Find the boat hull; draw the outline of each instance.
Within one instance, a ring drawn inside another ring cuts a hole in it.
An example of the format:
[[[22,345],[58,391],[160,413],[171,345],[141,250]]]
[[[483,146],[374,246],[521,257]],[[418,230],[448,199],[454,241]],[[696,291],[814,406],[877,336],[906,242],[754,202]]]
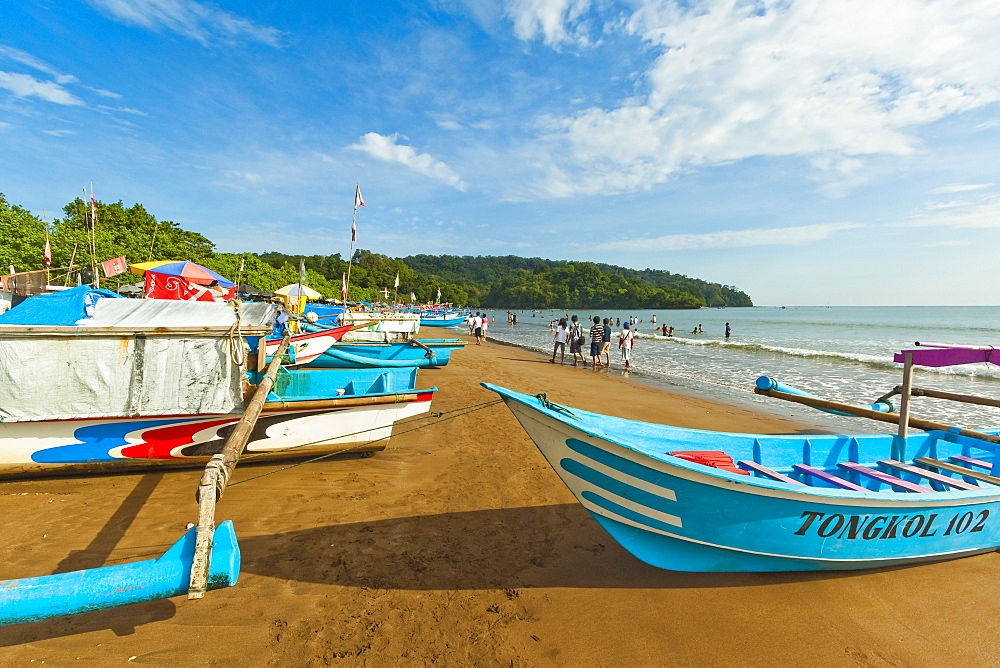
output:
[[[221,451],[227,437],[241,417],[240,413],[142,417],[112,417],[95,419],[30,421],[0,424],[0,477],[22,477],[49,474],[101,473],[159,468],[203,467],[212,455]],[[370,452],[384,449],[391,435],[393,422],[429,411],[435,389],[379,395],[277,402],[266,404],[244,450],[243,463],[349,452]]]
[[[448,364],[453,350],[464,348],[464,341],[442,343],[431,341],[420,341],[434,352],[433,356],[428,356],[428,350],[411,343],[343,343],[331,347],[307,365],[312,368],[360,368],[390,366],[409,367],[440,367]]]
[[[655,458],[573,424],[573,418],[542,405],[537,399],[488,385],[500,395],[557,474],[602,527],[629,552],[649,564],[670,570],[739,572],[766,571],[849,570],[936,561],[994,550],[1000,543],[1000,487],[988,486],[972,492],[936,492],[924,494],[856,492],[801,485],[802,492],[783,484],[721,471],[678,459],[676,463]]]

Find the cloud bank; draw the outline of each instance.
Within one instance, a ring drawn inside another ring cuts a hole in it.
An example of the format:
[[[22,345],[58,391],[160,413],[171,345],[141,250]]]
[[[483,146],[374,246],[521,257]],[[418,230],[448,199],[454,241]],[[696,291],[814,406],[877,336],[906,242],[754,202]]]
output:
[[[622,24],[624,33],[645,43],[654,57],[642,74],[643,94],[607,108],[592,107],[567,116],[544,118],[533,159],[546,174],[538,190],[552,196],[632,191],[660,183],[683,170],[732,162],[755,156],[800,156],[836,181],[851,173],[849,184],[857,183],[866,156],[906,156],[920,147],[917,129],[951,115],[983,107],[1000,100],[1000,5],[993,0],[766,0],[694,0],[637,0]],[[589,2],[525,0],[511,3],[516,36],[554,44],[578,33],[581,13]]]

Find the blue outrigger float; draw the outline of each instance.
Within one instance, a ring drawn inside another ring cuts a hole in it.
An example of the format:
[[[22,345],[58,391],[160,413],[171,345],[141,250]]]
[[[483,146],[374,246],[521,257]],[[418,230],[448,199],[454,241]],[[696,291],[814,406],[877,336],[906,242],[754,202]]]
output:
[[[924,349],[901,351],[894,360],[905,364],[899,414],[880,412],[885,407],[861,408],[815,398],[781,386],[765,376],[758,380],[757,392],[831,412],[899,423],[898,433],[863,435],[758,435],[706,431],[633,421],[556,405],[540,395],[534,397],[489,384],[483,384],[500,395],[558,475],[603,528],[628,551],[651,565],[676,571],[793,571],[859,569],[935,561],[994,551],[1000,543],[1000,437],[909,417],[909,396],[930,396],[996,406],[1000,401],[912,388],[913,365],[933,367],[999,361],[991,358],[994,349],[923,343]],[[924,433],[908,433],[908,426],[922,429]]]

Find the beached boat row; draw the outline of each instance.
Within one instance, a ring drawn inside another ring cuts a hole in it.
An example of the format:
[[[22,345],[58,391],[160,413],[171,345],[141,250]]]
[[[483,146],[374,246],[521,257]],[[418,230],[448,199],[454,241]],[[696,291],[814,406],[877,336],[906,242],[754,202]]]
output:
[[[240,554],[231,523],[214,524],[214,504],[237,461],[311,457],[351,452],[367,454],[386,448],[394,423],[428,412],[437,387],[419,387],[418,368],[445,366],[465,341],[453,339],[418,340],[419,315],[341,312],[323,322],[316,312],[301,321],[301,332],[294,335],[276,330],[277,309],[274,304],[158,299],[127,300],[113,293],[82,287],[30,298],[0,317],[0,478],[55,474],[82,474],[183,467],[205,468],[215,493],[203,494],[200,524],[158,560],[1,583],[0,624],[23,622],[183,593],[198,597],[207,590],[236,583]],[[142,582],[142,587],[118,585]]]

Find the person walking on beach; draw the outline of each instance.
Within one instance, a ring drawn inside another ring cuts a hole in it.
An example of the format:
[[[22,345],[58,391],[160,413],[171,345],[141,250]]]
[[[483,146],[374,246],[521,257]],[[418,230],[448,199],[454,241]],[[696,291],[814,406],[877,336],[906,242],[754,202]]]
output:
[[[569,335],[570,331],[567,325],[567,321],[563,318],[559,322],[555,332],[553,353],[549,363],[555,363],[555,358],[557,353],[561,353],[560,365],[564,364],[566,339]]]
[[[472,324],[473,326],[473,333],[476,339],[476,345],[481,345],[482,341],[482,318],[478,312],[477,312],[473,318]]]
[[[590,329],[590,340],[591,338],[590,352],[592,359],[592,363],[595,368],[602,365],[600,359],[600,355],[601,347],[603,342],[604,330],[599,316],[593,316],[594,325]]]
[[[601,355],[606,358],[606,365],[610,368],[610,348],[612,336],[612,328],[611,321],[608,317],[603,320],[603,325],[604,329],[601,350]]]
[[[489,317],[487,313],[483,312],[482,315],[480,342],[484,342],[485,340],[489,325]]]
[[[579,360],[586,368],[586,359],[582,347],[586,340],[583,332],[583,328],[576,315],[572,315],[571,322],[569,327],[570,347],[570,351],[573,357],[573,366],[578,366],[577,356],[579,356]]]
[[[725,339],[729,339],[731,335],[731,327],[729,322],[725,322]]]
[[[626,369],[630,368],[630,353],[635,341],[634,335],[630,328],[629,324],[625,323],[619,338],[619,345],[622,359]]]

